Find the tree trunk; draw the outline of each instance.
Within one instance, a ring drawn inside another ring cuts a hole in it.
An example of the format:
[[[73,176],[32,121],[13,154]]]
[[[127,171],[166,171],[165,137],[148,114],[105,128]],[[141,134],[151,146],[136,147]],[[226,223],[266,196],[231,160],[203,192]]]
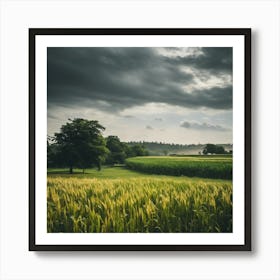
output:
[[[73,166],[70,166],[69,173],[72,174],[73,174]]]

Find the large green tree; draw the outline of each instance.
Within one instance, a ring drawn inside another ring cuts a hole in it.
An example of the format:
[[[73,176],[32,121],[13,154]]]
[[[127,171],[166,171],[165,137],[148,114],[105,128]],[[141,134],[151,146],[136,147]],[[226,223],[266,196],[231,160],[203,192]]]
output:
[[[69,119],[69,122],[62,126],[59,133],[55,133],[54,138],[55,143],[59,148],[59,157],[62,161],[65,166],[69,167],[69,172],[73,173],[73,167],[79,167],[83,169],[93,166],[97,166],[98,170],[100,170],[102,161],[104,160],[108,151],[105,140],[102,135],[102,132],[106,129],[95,120],[88,120],[80,118],[74,119]]]

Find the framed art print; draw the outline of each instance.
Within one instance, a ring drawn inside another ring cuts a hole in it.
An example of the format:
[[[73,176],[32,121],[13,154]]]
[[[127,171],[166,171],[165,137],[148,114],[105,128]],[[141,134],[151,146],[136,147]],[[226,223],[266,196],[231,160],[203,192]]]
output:
[[[29,29],[30,136],[29,249],[33,251],[48,250],[156,250],[251,251],[251,29]]]

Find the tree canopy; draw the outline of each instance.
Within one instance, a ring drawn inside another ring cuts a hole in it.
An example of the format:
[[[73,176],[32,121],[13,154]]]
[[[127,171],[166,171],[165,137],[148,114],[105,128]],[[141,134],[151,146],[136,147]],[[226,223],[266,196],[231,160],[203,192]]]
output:
[[[125,158],[127,157],[126,150],[126,145],[120,141],[120,139],[116,136],[108,136],[106,139],[106,146],[110,152],[107,157],[106,162],[106,163],[111,164],[119,164],[124,163]]]
[[[148,155],[148,152],[143,144],[128,145],[127,143],[121,142],[119,138],[116,136],[108,136],[106,139],[106,145],[110,152],[107,157],[106,162],[106,163],[111,164],[120,164],[124,163],[125,159],[131,157]]]
[[[84,169],[93,166],[97,166],[100,171],[101,167],[101,164],[109,150],[106,147],[105,139],[102,137],[102,132],[106,129],[95,120],[88,120],[80,118],[75,119],[69,119],[69,122],[62,126],[59,133],[55,133],[53,140],[56,147],[56,158],[58,162],[62,165],[68,166],[70,173],[73,173],[73,168],[78,167]]]

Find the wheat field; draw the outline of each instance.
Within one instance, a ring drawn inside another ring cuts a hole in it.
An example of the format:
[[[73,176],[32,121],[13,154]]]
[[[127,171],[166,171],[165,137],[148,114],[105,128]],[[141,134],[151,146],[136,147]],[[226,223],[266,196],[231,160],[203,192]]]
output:
[[[180,178],[153,176],[148,177],[108,179],[100,178],[84,178],[49,176],[47,184],[47,229],[49,233],[58,232],[89,233],[103,233],[110,232],[129,233],[142,232],[232,232],[232,182],[228,180],[220,180]]]

